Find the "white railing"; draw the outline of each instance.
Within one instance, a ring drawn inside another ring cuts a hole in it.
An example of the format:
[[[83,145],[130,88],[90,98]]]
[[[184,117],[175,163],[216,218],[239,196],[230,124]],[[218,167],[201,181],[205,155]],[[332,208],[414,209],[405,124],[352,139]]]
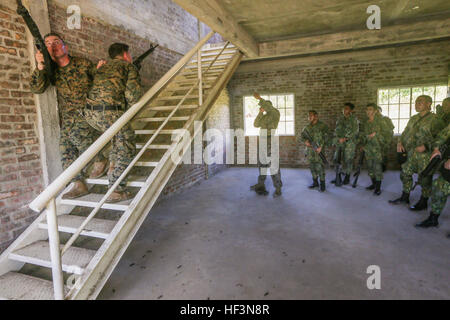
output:
[[[62,256],[70,247],[79,236],[88,223],[94,218],[107,199],[120,183],[127,175],[158,135],[170,119],[178,110],[191,93],[198,85],[199,93],[199,108],[203,101],[202,78],[204,74],[208,72],[211,67],[227,47],[229,42],[221,50],[205,71],[202,71],[201,48],[215,32],[212,31],[206,36],[165,74],[153,87],[142,96],[140,100],[129,109],[107,130],[70,166],[36,198],[30,203],[29,207],[33,210],[39,212],[45,209],[46,211],[48,230],[54,292],[54,298],[58,300],[64,299],[64,288],[62,266]],[[119,131],[123,127],[131,121],[139,111],[175,77],[186,65],[197,52],[198,78],[195,83],[165,120],[153,134],[129,165],[113,185],[101,199],[60,251],[60,246],[57,217],[57,210],[55,200],[59,193],[64,190],[66,186],[103,148]]]

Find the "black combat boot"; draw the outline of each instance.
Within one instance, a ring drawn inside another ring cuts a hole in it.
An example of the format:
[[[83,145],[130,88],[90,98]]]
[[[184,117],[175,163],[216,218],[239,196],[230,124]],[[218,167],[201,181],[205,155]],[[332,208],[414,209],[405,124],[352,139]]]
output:
[[[366,190],[373,190],[375,189],[375,185],[376,181],[375,178],[373,178],[371,177],[372,184],[370,186],[366,187]]]
[[[379,195],[381,194],[381,180],[379,181],[375,181],[375,187],[374,194],[378,196]]]
[[[281,194],[281,187],[280,187],[276,188],[276,189],[273,195],[274,198],[281,196],[282,192]]]
[[[323,192],[327,189],[326,188],[325,180],[320,180],[320,190],[318,191]]]
[[[313,184],[308,187],[308,188],[312,189],[317,187],[319,186],[318,179],[319,178],[313,178]]]
[[[345,185],[349,184],[350,180],[350,174],[346,174],[343,182],[343,185]]]
[[[427,206],[428,198],[421,196],[420,200],[414,205],[410,207],[410,210],[413,211],[418,211],[422,210],[427,209]]]
[[[430,214],[428,218],[420,223],[415,225],[417,227],[424,228],[433,227],[437,227],[438,225],[438,221],[439,215],[435,214],[432,212],[430,212]]]
[[[265,187],[265,185],[257,183],[257,184],[254,185],[250,187],[250,189],[255,191],[258,195],[267,195],[268,193],[268,192]]]
[[[330,181],[331,184],[335,184],[336,183],[336,179],[334,179]]]
[[[409,204],[409,193],[403,192],[402,193],[401,197],[393,200],[389,200],[389,203],[393,204],[397,204],[404,203]]]

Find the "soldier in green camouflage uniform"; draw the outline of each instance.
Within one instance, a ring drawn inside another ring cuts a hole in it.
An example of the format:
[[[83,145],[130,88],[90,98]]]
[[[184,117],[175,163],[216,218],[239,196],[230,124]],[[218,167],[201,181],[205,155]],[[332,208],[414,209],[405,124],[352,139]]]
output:
[[[374,190],[375,195],[381,195],[381,189],[380,189],[383,177],[383,171],[382,167],[383,159],[383,152],[386,142],[386,136],[384,130],[383,132],[384,126],[383,119],[377,115],[378,110],[375,104],[369,103],[366,108],[367,119],[361,123],[360,142],[365,153],[365,157],[370,178],[371,178],[372,184],[365,189],[370,190]]]
[[[450,135],[450,123],[439,135],[433,145],[434,149],[432,156],[433,157],[438,155],[442,157],[443,163],[440,169],[440,174],[438,178],[433,181],[431,196],[431,211],[429,217],[415,226],[424,228],[438,226],[438,219],[446,204],[447,199],[450,194],[450,177],[449,179],[450,171],[450,147],[449,143]],[[446,144],[447,150],[443,155],[439,149]]]
[[[129,47],[125,44],[115,43],[109,47],[109,54],[112,60],[108,61],[105,65],[98,69],[94,79],[92,88],[88,94],[87,103],[85,111],[86,120],[92,127],[101,132],[105,131],[124,114],[125,111],[139,100],[142,94],[141,82],[137,68],[132,63],[132,59],[128,51]],[[114,137],[112,141],[112,150],[110,153],[110,160],[113,166],[108,172],[109,185],[110,189],[136,155],[135,135],[130,125],[126,124]],[[124,178],[119,185],[107,200],[107,202],[116,202],[128,199],[131,195],[125,191],[126,181]]]
[[[429,162],[433,140],[432,128],[432,124],[436,115],[430,111],[432,102],[431,96],[422,95],[417,98],[415,102],[415,107],[418,114],[412,116],[408,122],[407,126],[403,132],[397,147],[397,152],[407,152],[408,158],[406,162],[402,165],[401,180],[403,184],[403,191],[401,197],[397,199],[389,201],[391,204],[409,203],[409,196],[413,183],[413,173],[419,173],[425,169]],[[427,208],[428,199],[431,193],[432,177],[430,176],[418,182],[422,188],[422,194],[418,203],[410,207],[410,210],[417,211],[422,210]]]
[[[56,85],[58,103],[58,107],[60,122],[60,149],[62,160],[63,168],[66,169],[94,142],[96,137],[94,132],[81,114],[81,112],[85,105],[87,93],[92,85],[92,81],[97,67],[91,62],[84,58],[69,56],[67,46],[58,34],[51,33],[45,36],[45,42],[48,50],[52,58],[58,65],[56,72]],[[38,66],[31,75],[30,85],[31,91],[36,94],[41,94],[50,86],[50,82],[44,70],[43,59],[42,53],[38,52],[36,55]],[[83,175],[81,172],[73,178],[74,186],[68,193],[64,194],[63,198],[76,198],[88,193],[88,189],[83,180]],[[102,175],[107,168],[107,163],[102,154],[99,154],[95,159],[94,169],[90,176],[94,178]]]
[[[280,112],[274,107],[270,101],[262,99],[258,93],[254,93],[254,97],[259,100],[260,111],[254,122],[254,126],[261,129],[259,139],[259,148],[265,145],[267,149],[267,159],[264,154],[265,153],[258,152],[258,166],[259,170],[258,183],[252,186],[251,189],[262,195],[267,195],[268,193],[265,187],[265,181],[267,173],[270,169],[270,174],[272,178],[273,184],[276,190],[272,196],[277,197],[281,195],[281,190],[282,184],[279,166],[279,154],[272,154],[272,141],[277,142],[276,138],[271,139],[275,134],[275,130],[277,129],[280,118]],[[274,158],[278,163],[275,165],[273,164]],[[273,172],[273,166],[276,166],[276,172]]]
[[[336,127],[334,133],[333,144],[336,146],[335,159],[338,157],[338,148],[343,148],[343,163],[342,165],[345,176],[343,183],[344,185],[349,183],[350,179],[350,175],[353,169],[353,162],[355,154],[358,137],[359,127],[359,121],[353,113],[355,106],[351,103],[344,103],[343,114],[336,122]],[[332,181],[333,184],[336,181]]]
[[[387,116],[382,115],[382,111],[381,107],[377,106],[377,117],[380,117],[383,125],[382,130],[385,140],[383,148],[383,162],[382,166],[383,168],[383,172],[386,171],[388,159],[388,155],[390,148],[391,148],[394,136],[394,129],[395,127],[391,119]]]
[[[308,148],[307,155],[313,180],[313,184],[309,188],[314,188],[319,187],[318,177],[320,179],[320,191],[324,192],[326,188],[325,179],[325,165],[321,159],[319,154],[324,148],[329,140],[329,129],[326,124],[319,120],[317,112],[314,109],[309,112],[309,119],[310,123],[304,129],[300,137],[302,141],[304,141]],[[306,130],[314,141],[309,141],[305,135]],[[314,143],[318,146],[316,152],[312,147],[312,143]]]

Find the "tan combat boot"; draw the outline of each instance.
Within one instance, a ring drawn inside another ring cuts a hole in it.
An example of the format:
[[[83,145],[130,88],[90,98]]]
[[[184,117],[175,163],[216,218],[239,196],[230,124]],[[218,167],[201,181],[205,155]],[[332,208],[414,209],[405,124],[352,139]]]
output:
[[[79,180],[75,182],[71,190],[63,195],[62,198],[63,199],[73,199],[78,198],[87,194],[89,194],[88,188],[84,182],[80,180]]]
[[[105,202],[108,203],[114,203],[127,200],[132,199],[132,196],[130,192],[126,191],[114,191],[107,199]]]
[[[108,169],[108,162],[105,158],[105,160],[100,162],[96,162],[93,164],[93,168],[89,176],[90,179],[94,179],[99,178],[105,174]]]

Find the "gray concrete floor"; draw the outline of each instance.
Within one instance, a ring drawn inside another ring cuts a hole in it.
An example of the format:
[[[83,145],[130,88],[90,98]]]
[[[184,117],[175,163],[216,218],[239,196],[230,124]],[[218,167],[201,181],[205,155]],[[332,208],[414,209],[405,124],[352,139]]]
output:
[[[448,202],[440,221],[440,227],[420,231],[412,226],[426,217],[428,213],[413,213],[404,206],[392,206],[386,202],[400,194],[401,186],[398,172],[387,172],[383,186],[384,192],[378,198],[363,188],[370,183],[366,173],[362,173],[359,186],[354,190],[349,186],[337,188],[329,184],[327,192],[323,194],[307,188],[311,181],[309,171],[304,169],[282,169],[283,196],[274,200],[271,178],[265,182],[271,194],[267,197],[259,196],[249,190],[249,186],[256,182],[257,168],[232,168],[221,172],[209,180],[165,200],[154,207],[99,296],[98,299],[450,299],[450,239],[445,238],[450,229],[450,206]],[[378,265],[381,270],[381,290],[368,290],[366,283],[369,276],[366,272],[369,265]],[[410,197],[416,202],[420,195],[420,186]],[[331,180],[333,175],[330,170],[326,180]]]

